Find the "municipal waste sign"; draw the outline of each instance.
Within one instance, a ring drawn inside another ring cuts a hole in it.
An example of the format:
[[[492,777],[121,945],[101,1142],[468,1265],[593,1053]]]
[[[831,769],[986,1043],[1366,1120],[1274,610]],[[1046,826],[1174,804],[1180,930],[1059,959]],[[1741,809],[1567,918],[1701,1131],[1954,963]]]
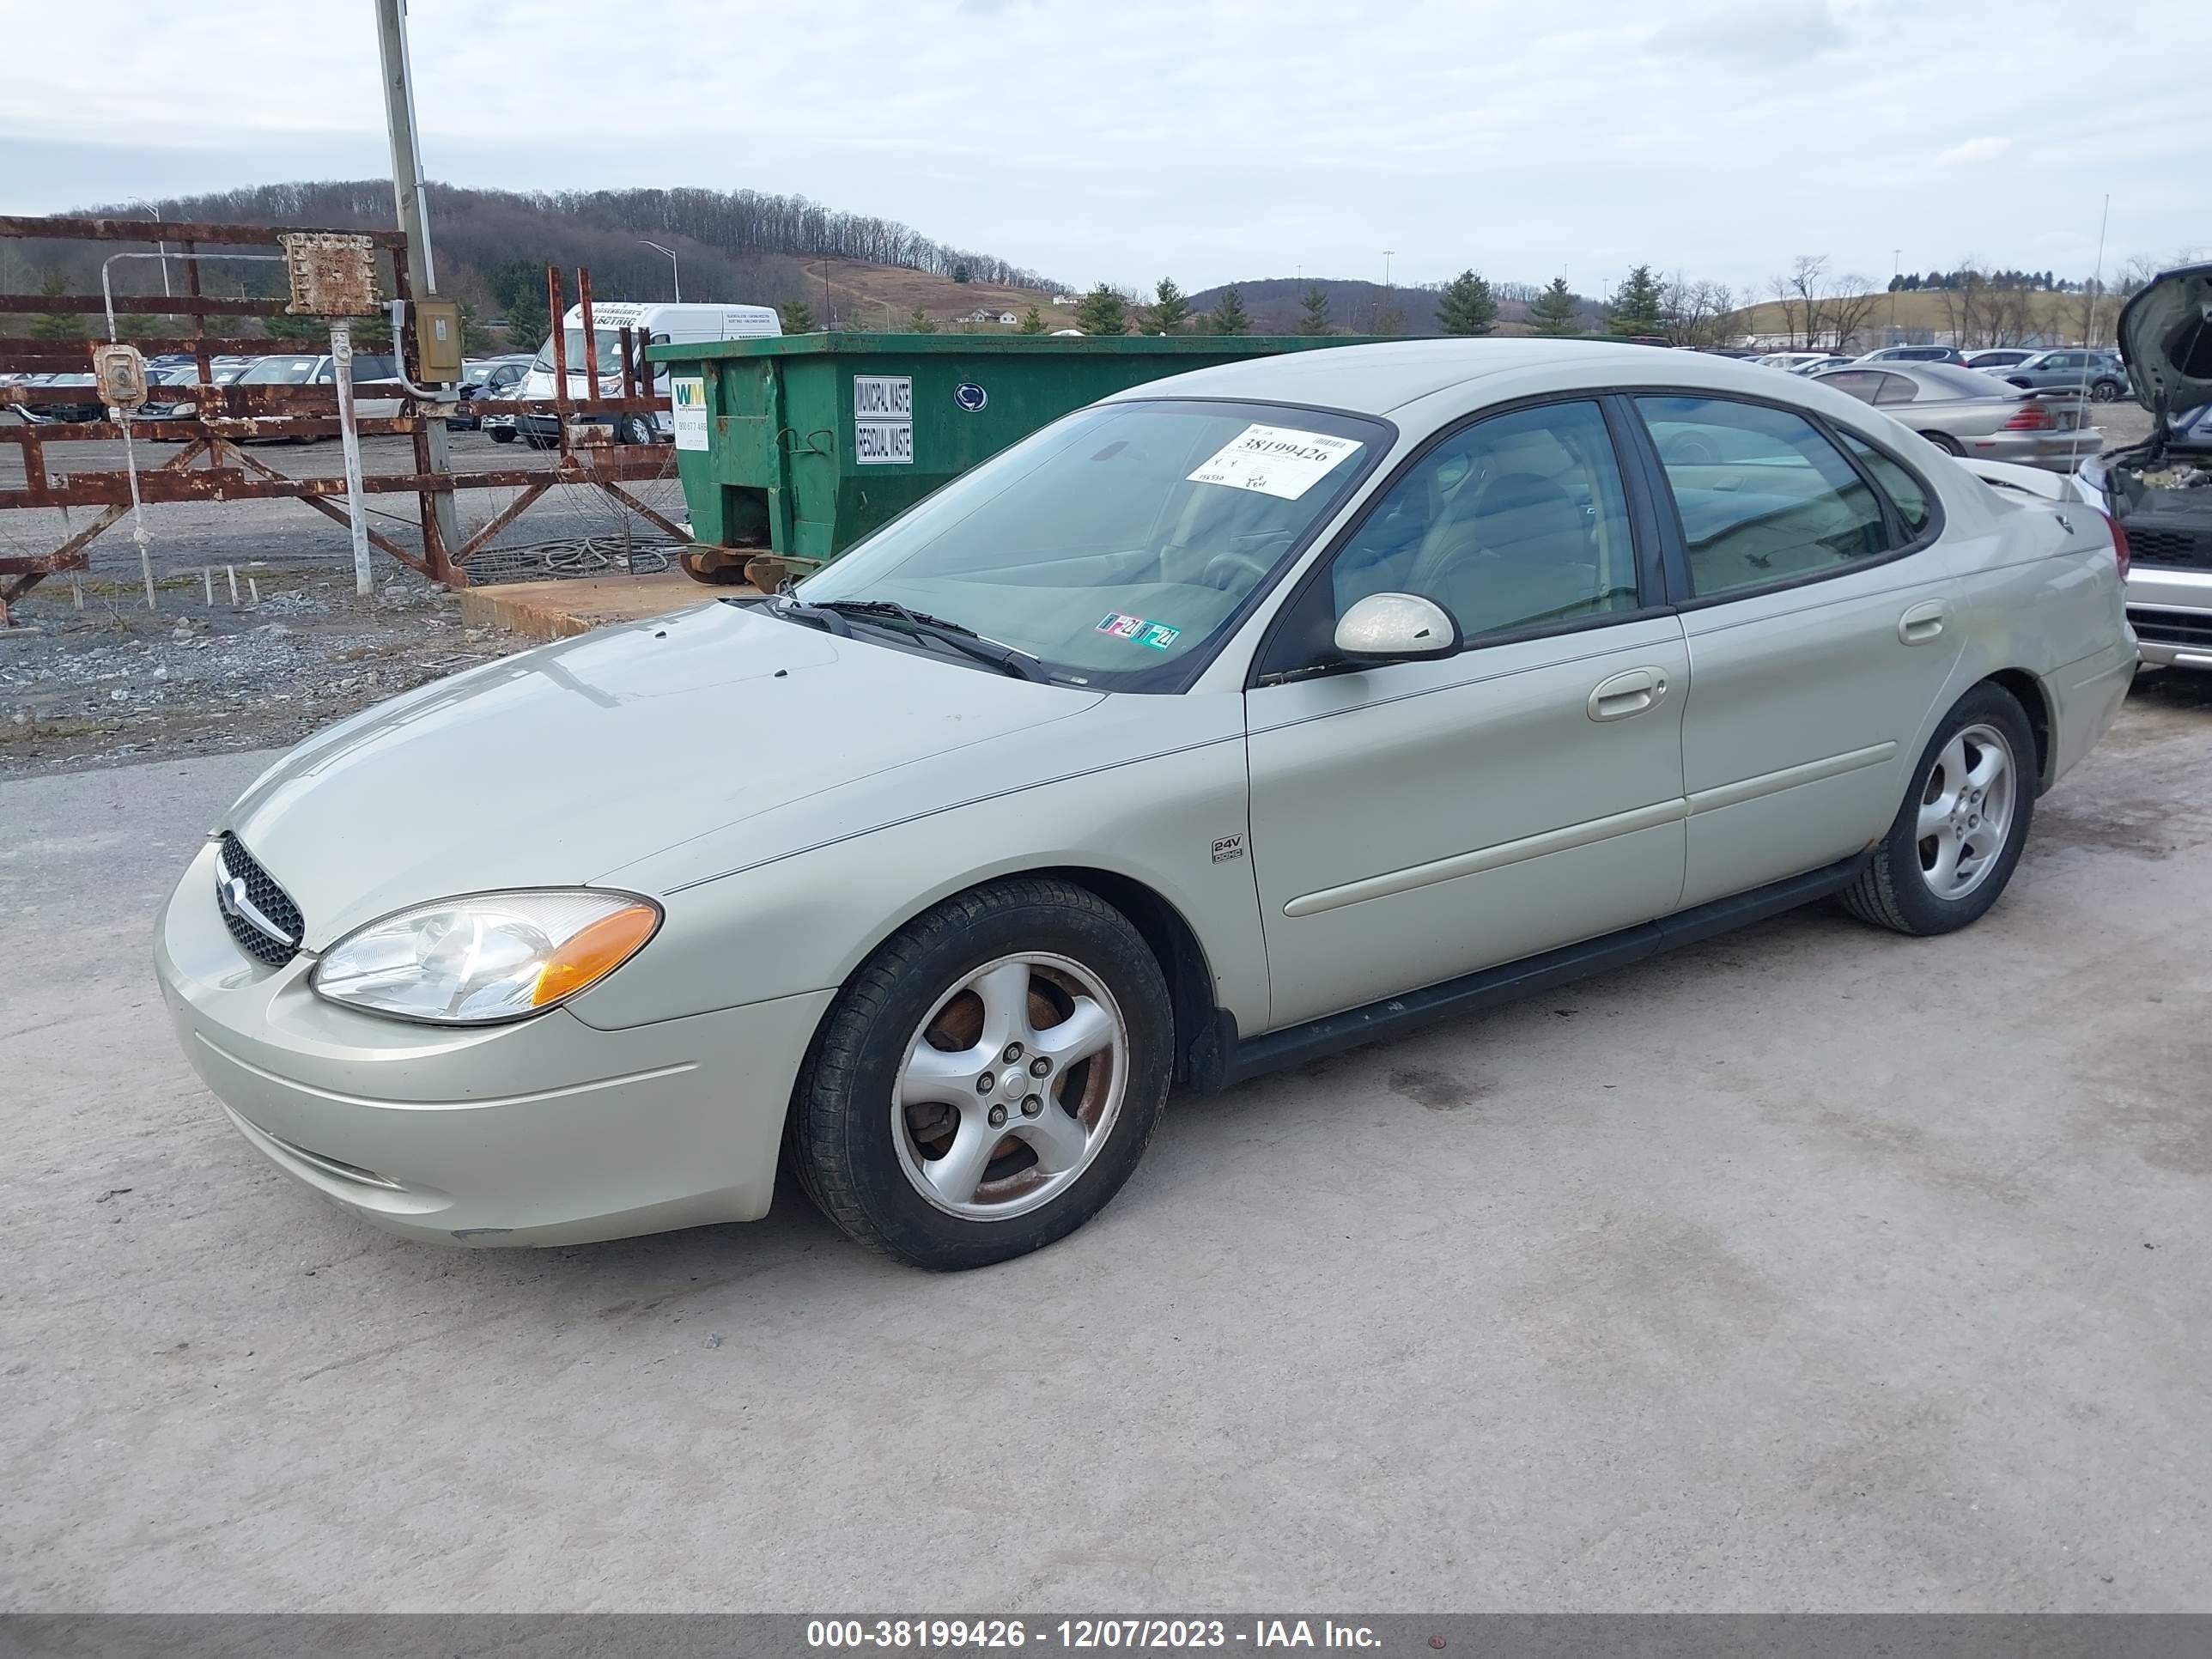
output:
[[[912,465],[914,461],[913,405],[912,381],[908,376],[854,376],[854,459],[859,465]]]

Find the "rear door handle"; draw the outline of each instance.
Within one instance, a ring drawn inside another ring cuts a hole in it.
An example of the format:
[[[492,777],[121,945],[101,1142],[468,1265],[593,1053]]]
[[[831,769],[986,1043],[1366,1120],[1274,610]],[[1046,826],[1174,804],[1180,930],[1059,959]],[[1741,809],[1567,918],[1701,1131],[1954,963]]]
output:
[[[1942,600],[1931,600],[1915,605],[1904,612],[1898,623],[1898,637],[1906,645],[1923,644],[1936,640],[1942,632],[1948,615],[1948,605]]]
[[[1656,668],[1640,668],[1623,672],[1601,683],[1589,695],[1586,709],[1591,720],[1606,721],[1626,718],[1641,713],[1656,705],[1666,694],[1668,684],[1663,671]]]

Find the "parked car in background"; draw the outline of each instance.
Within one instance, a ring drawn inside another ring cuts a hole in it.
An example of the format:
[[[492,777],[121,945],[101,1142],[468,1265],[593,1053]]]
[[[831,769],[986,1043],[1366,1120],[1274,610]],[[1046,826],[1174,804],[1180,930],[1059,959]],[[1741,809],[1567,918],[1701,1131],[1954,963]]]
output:
[[[619,330],[628,326],[648,345],[780,336],[780,318],[774,307],[743,304],[607,302],[596,306],[593,315],[597,376],[586,362],[581,305],[570,307],[562,322],[562,348],[568,369],[568,396],[580,407],[575,421],[590,420],[590,405],[596,398],[620,394]],[[531,399],[556,398],[556,368],[553,338],[550,336],[532,361],[528,374],[511,396]],[[531,447],[550,447],[558,441],[559,416],[548,413],[514,416],[514,429]],[[624,416],[615,423],[620,442],[643,444],[666,434],[666,425],[650,414]],[[655,370],[653,391],[665,402],[669,381],[665,364]]]
[[[1504,339],[1394,341],[1212,367],[1116,393],[985,459],[783,595],[698,606],[489,663],[342,721],[268,769],[192,854],[156,928],[155,970],[186,1058],[258,1156],[358,1217],[412,1239],[469,1246],[562,1244],[765,1215],[781,1168],[854,1239],[930,1268],[980,1267],[1053,1243],[1097,1214],[1135,1170],[1175,1085],[1210,1090],[1836,896],[1860,921],[1915,936],[1953,933],[1985,913],[2014,876],[2039,799],[2090,750],[2120,709],[2135,665],[2111,526],[2054,502],[2005,500],[1872,406],[1771,370],[1626,345]],[[1945,953],[1948,975],[1998,972],[2002,951]],[[742,766],[702,758],[732,730],[746,734]]]
[[[82,403],[27,403],[18,406],[18,413],[30,424],[82,423],[104,420],[106,411],[93,390],[96,384],[94,376],[88,371],[33,374],[21,378],[25,387],[48,390],[85,388],[88,400]]]
[[[473,362],[465,365],[464,379],[459,390],[460,402],[445,422],[450,429],[477,429],[483,419],[471,410],[471,403],[478,398],[503,398],[515,395],[514,391],[528,373],[532,359],[529,355],[522,354]]]
[[[2006,348],[1979,349],[1965,354],[1965,366],[1984,372],[1999,371],[2039,354],[2033,349]]]
[[[2127,609],[2147,666],[2212,671],[2212,263],[2160,273],[2124,307],[2118,322],[2119,353],[2134,398],[2154,415],[2153,432],[2145,441],[2085,464],[2074,482],[2086,498],[2117,520],[2132,555],[2127,579]]]
[[[2013,385],[2033,390],[2084,390],[2097,402],[2114,402],[2128,387],[2127,368],[2116,351],[2066,349],[2034,353],[2002,371],[2002,377]]]
[[[1802,376],[1818,374],[1830,368],[1848,366],[1856,360],[1838,356],[1814,356],[1793,368],[1788,372]]]
[[[2069,472],[2101,447],[2101,432],[2082,426],[2080,404],[2033,397],[1988,374],[1948,363],[1889,361],[1874,366],[1863,361],[1815,376],[1816,383],[1842,391],[1883,410],[1950,454]]]
[[[1826,361],[1827,354],[1814,352],[1781,352],[1766,354],[1753,360],[1760,366],[1778,368],[1790,372],[1797,372],[1810,364]]]
[[[1934,362],[1966,366],[1964,355],[1955,348],[1934,345],[1899,345],[1878,349],[1864,354],[1853,361],[1863,363]]]
[[[269,356],[258,360],[236,378],[239,385],[336,386],[335,360],[327,354],[301,353]],[[398,360],[391,356],[356,353],[352,358],[352,380],[356,386],[397,380],[398,372]],[[399,415],[403,404],[398,398],[357,398],[355,405],[356,418],[383,418]],[[299,442],[313,442],[313,439],[301,438]]]

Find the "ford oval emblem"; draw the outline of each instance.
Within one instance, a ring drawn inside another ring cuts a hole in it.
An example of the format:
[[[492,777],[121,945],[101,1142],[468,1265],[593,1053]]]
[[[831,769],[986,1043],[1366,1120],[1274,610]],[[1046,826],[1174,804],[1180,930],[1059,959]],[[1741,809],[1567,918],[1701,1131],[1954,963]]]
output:
[[[955,401],[964,410],[970,413],[981,412],[988,404],[988,393],[982,386],[972,382],[963,382],[955,388]]]

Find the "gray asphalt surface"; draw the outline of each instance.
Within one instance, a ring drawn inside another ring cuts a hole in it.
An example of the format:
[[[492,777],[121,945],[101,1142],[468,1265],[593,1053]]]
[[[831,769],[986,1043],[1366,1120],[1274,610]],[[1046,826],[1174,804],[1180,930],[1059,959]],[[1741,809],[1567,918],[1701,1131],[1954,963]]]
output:
[[[1814,910],[1522,1006],[1172,1109],[1144,1168],[1098,1222],[1041,1256],[960,1278],[905,1272],[844,1243],[796,1197],[757,1224],[541,1254],[443,1252],[386,1239],[289,1182],[229,1130],[182,1063],[149,977],[149,917],[198,834],[266,757],[228,756],[0,784],[0,1604],[17,1609],[1221,1610],[1285,1605],[1419,1609],[2212,1609],[2212,689],[2140,689],[2106,747],[2039,808],[2028,854],[2005,901],[1965,934],[1910,942]]]

